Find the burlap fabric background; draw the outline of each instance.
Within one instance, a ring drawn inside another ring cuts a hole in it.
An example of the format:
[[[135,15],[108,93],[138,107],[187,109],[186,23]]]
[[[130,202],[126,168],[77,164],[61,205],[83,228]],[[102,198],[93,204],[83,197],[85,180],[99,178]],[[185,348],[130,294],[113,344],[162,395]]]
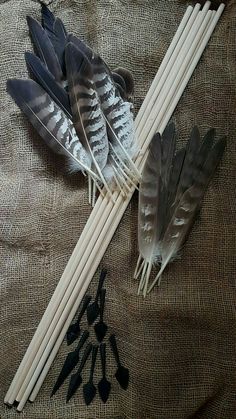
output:
[[[236,0],[225,12],[195,73],[174,115],[180,135],[179,144],[186,140],[192,126],[197,123],[203,134],[210,126],[215,126],[219,136],[226,133],[228,137],[227,151],[206,196],[200,219],[196,224],[183,253],[182,260],[176,262],[166,270],[160,290],[156,290],[144,301],[136,296],[137,284],[131,279],[137,256],[137,194],[133,198],[105,256],[103,264],[108,267],[106,320],[117,335],[122,359],[130,370],[131,379],[128,391],[121,390],[113,377],[115,364],[109,351],[108,358],[108,377],[112,382],[111,396],[105,407],[97,397],[89,408],[84,405],[81,390],[67,406],[65,402],[66,386],[51,400],[49,395],[68,349],[64,343],[35,403],[27,405],[20,417],[31,419],[97,418],[104,419],[184,419],[189,418],[236,419],[235,389],[236,385],[235,258],[235,185],[236,129],[235,116],[236,94]],[[90,212],[84,180],[79,176],[68,177],[64,173],[61,160],[50,153],[5,91],[7,77],[23,77],[27,75],[23,53],[31,47],[26,22],[26,14],[40,18],[40,7],[36,1],[24,0],[10,0],[0,2],[1,45],[0,88],[1,93],[0,148],[1,172],[0,185],[1,247],[0,260],[1,274],[0,387],[2,400],[30,341]],[[113,66],[122,65],[133,71],[136,84],[136,109],[140,105],[187,6],[178,0],[98,0],[54,0],[50,8],[64,21],[67,28],[88,41]],[[0,403],[1,419],[19,418],[16,412],[8,409]],[[95,292],[97,275],[90,288]],[[97,367],[95,382],[99,379],[100,373]]]

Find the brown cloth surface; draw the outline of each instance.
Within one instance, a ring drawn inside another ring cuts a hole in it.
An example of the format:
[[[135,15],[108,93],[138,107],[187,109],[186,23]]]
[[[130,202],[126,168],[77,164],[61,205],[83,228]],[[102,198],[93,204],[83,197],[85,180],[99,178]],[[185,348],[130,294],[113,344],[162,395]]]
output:
[[[216,126],[218,135],[228,134],[228,145],[223,160],[209,188],[201,214],[183,251],[182,259],[175,262],[164,273],[160,290],[156,290],[145,300],[136,296],[137,284],[132,278],[137,256],[137,194],[133,198],[104,258],[103,265],[108,267],[106,320],[117,335],[121,358],[130,370],[130,385],[127,391],[121,390],[113,376],[115,365],[110,351],[108,358],[108,377],[112,383],[112,391],[108,403],[104,406],[97,396],[90,408],[85,406],[81,390],[67,406],[65,402],[66,385],[51,400],[49,395],[68,349],[64,343],[34,404],[28,404],[20,417],[31,419],[99,418],[104,419],[185,419],[189,418],[236,419],[236,386],[235,257],[235,205],[236,124],[235,120],[236,88],[236,0],[227,8],[174,114],[180,135],[179,144],[186,140],[192,126],[197,123],[204,134],[209,127]],[[3,405],[3,399],[6,392],[90,213],[85,182],[79,175],[69,177],[64,173],[60,160],[48,150],[5,91],[6,79],[12,77],[26,77],[27,73],[24,61],[24,51],[32,49],[25,18],[28,14],[40,19],[40,6],[36,1],[24,0],[0,1],[1,46],[0,75],[0,252],[1,321],[0,338],[0,415],[2,419],[19,418],[18,414]],[[140,106],[187,6],[178,0],[59,0],[52,3],[51,8],[64,22],[68,30],[82,37],[104,57],[113,68],[119,65],[125,66],[133,72],[136,84],[136,109]],[[95,292],[98,273],[90,287]],[[100,378],[100,370],[96,368],[95,383]]]

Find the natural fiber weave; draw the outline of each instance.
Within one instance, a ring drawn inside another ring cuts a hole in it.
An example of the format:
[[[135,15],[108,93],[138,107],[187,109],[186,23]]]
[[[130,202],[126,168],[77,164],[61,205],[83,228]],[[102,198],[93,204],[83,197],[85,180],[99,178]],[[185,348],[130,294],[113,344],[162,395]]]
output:
[[[145,300],[136,296],[137,286],[132,277],[137,257],[137,193],[133,198],[105,256],[103,266],[108,267],[106,321],[117,335],[122,360],[130,370],[131,379],[128,391],[121,391],[113,376],[115,366],[112,354],[108,358],[108,377],[113,383],[111,396],[105,407],[97,396],[90,408],[84,405],[81,390],[69,404],[65,404],[66,386],[51,400],[49,395],[68,349],[64,343],[35,403],[27,405],[20,417],[30,419],[185,419],[189,418],[236,419],[236,366],[235,265],[236,243],[235,234],[236,116],[236,0],[227,8],[179,104],[174,116],[180,135],[179,145],[186,140],[192,126],[198,124],[203,134],[211,126],[217,127],[217,135],[228,134],[228,146],[224,157],[205,199],[200,219],[196,224],[183,252],[182,259],[169,266],[164,275],[160,290],[156,290]],[[24,0],[0,1],[1,48],[0,85],[0,171],[0,282],[1,292],[0,381],[1,401],[4,396],[62,273],[90,212],[87,200],[87,190],[84,179],[77,175],[69,177],[64,174],[62,161],[49,152],[5,91],[6,80],[10,77],[25,77],[27,73],[23,54],[26,49],[32,49],[26,23],[26,14],[40,18],[40,6],[36,1]],[[62,0],[53,2],[50,7],[64,22],[68,30],[82,37],[104,57],[112,67],[122,65],[133,71],[136,84],[136,109],[140,105],[187,7],[181,0]],[[1,404],[0,409],[2,419],[20,418],[14,409],[9,410]],[[98,367],[94,378],[96,383],[100,377]],[[95,292],[96,284],[95,278],[90,289]]]

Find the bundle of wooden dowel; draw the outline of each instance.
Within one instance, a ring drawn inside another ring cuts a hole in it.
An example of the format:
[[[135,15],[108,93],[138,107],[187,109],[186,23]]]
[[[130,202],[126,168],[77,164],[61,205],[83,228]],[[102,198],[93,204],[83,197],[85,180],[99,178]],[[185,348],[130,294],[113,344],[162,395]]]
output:
[[[33,403],[40,389],[58,351],[68,328],[109,244],[134,192],[134,186],[130,184],[130,192],[125,199],[120,192],[113,192],[113,201],[107,196],[100,195],[94,207],[76,246],[28,348],[5,397],[4,402],[9,405],[18,402],[17,410],[22,411],[28,399]],[[135,120],[136,138],[140,152],[135,161],[136,168],[141,172],[144,164],[149,144],[153,136],[157,131],[162,133],[179,101],[224,9],[224,3],[215,11],[210,10],[211,3],[207,1],[203,7],[199,3],[193,7],[189,6],[171,43]]]

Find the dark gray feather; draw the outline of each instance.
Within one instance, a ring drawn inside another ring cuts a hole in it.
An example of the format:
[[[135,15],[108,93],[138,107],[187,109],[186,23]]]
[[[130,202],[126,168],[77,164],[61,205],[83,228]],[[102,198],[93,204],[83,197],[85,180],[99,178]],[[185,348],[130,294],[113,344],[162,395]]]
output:
[[[63,78],[61,67],[57,56],[53,46],[46,32],[42,27],[36,20],[29,16],[27,16],[27,21],[31,37],[37,54],[43,62],[54,77],[55,77],[56,81],[61,82]]]

